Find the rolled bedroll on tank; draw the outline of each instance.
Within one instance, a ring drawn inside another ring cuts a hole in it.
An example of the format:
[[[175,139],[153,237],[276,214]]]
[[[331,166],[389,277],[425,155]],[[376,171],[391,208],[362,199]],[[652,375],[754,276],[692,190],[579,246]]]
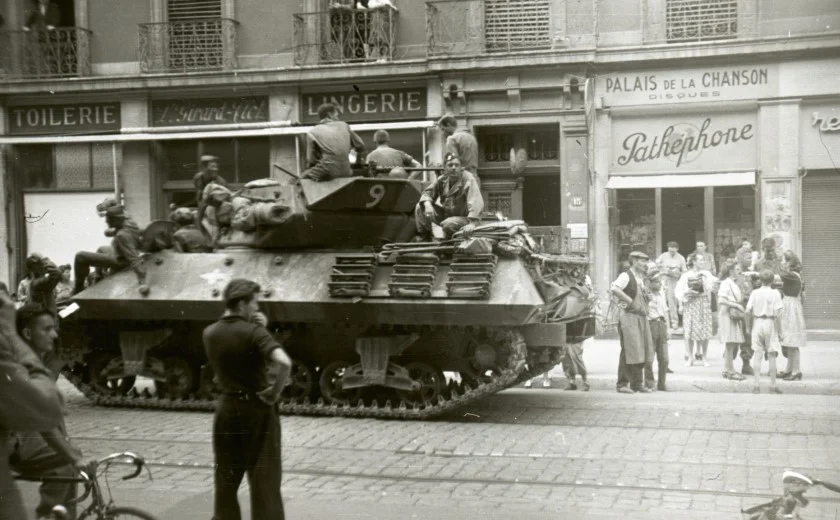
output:
[[[225,229],[215,253],[185,254],[163,249],[144,255],[150,294],[140,294],[132,271],[114,273],[73,297],[78,309],[62,322],[62,357],[65,361],[64,375],[87,396],[101,405],[210,410],[214,409],[215,386],[203,352],[200,332],[223,313],[222,289],[233,278],[249,278],[261,285],[260,306],[270,329],[293,359],[293,377],[279,406],[282,413],[424,419],[515,385],[560,363],[564,352],[566,323],[593,323],[594,298],[584,283],[590,262],[583,256],[542,254],[522,221],[487,220],[468,236],[430,242],[409,242],[414,226],[412,212],[422,186],[407,180],[353,177],[320,183],[300,182],[288,187],[267,181],[234,195],[277,206],[259,209],[275,221],[270,225],[258,224],[249,231]],[[344,231],[334,247],[323,246],[338,221]],[[591,337],[595,326],[574,327]],[[367,229],[352,227],[362,221]]]

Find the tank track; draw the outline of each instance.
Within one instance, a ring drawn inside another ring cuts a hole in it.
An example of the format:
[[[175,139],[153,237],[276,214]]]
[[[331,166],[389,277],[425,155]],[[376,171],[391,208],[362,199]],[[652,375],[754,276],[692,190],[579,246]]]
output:
[[[422,406],[407,405],[403,402],[393,405],[391,401],[386,401],[382,407],[375,399],[370,405],[361,400],[355,405],[325,404],[321,398],[316,402],[301,403],[280,401],[277,405],[279,412],[284,415],[334,416],[341,417],[414,420],[430,419],[468,404],[481,398],[522,383],[531,376],[526,368],[527,348],[521,333],[515,329],[487,329],[496,335],[504,337],[503,345],[511,349],[506,365],[488,381],[478,382],[476,386],[451,384],[435,402],[427,402]],[[61,372],[74,386],[96,405],[114,407],[187,411],[214,411],[216,407],[215,399],[190,398],[178,400],[139,394],[133,390],[127,395],[107,395],[97,388],[84,382],[83,377],[76,371],[66,368]]]

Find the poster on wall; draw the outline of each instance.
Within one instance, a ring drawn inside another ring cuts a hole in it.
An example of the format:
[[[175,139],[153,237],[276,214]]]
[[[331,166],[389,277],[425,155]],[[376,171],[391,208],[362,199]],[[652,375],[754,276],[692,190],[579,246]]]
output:
[[[779,252],[792,248],[793,213],[791,199],[791,182],[787,180],[780,181],[765,181],[763,185],[762,198],[762,238],[771,237],[776,243],[776,247]]]
[[[757,162],[757,148],[756,113],[751,112],[704,115],[687,114],[647,117],[614,118],[612,122],[611,173],[669,173],[711,171],[731,171],[755,169]]]

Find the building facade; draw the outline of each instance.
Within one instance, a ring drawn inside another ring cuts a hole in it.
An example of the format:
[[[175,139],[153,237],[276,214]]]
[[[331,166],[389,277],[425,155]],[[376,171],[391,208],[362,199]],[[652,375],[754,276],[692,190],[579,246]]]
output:
[[[599,3],[564,0],[371,0],[366,9],[352,1],[298,0],[279,4],[268,0],[151,0],[145,1],[53,0],[50,13],[40,11],[28,0],[0,0],[0,148],[5,213],[0,216],[4,247],[0,279],[17,282],[26,253],[38,251],[66,264],[77,249],[94,249],[105,240],[93,206],[108,194],[117,194],[141,225],[167,216],[171,204],[184,204],[194,197],[191,181],[203,153],[221,157],[221,174],[235,185],[268,175],[284,181],[304,167],[304,134],[317,120],[315,110],[322,101],[333,101],[371,149],[374,130],[388,128],[392,143],[425,164],[441,163],[443,140],[433,121],[450,111],[479,141],[479,174],[488,210],[527,221],[548,250],[589,253],[599,294],[604,295],[622,257],[633,247],[656,253],[672,238],[688,253],[701,238],[720,256],[737,237],[775,235],[781,245],[802,253],[809,279],[835,276],[827,270],[811,272],[813,260],[840,246],[807,230],[831,221],[837,206],[815,201],[837,182],[837,55],[840,48],[840,6],[830,0],[819,0],[792,8],[785,0],[619,0]],[[805,304],[812,319],[828,321],[836,307]]]

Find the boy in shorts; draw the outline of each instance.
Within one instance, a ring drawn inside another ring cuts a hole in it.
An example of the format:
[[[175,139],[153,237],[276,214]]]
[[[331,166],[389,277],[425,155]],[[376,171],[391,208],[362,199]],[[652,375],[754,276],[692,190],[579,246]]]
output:
[[[762,286],[751,293],[745,310],[747,318],[752,322],[752,329],[751,338],[754,351],[753,361],[755,373],[755,384],[752,393],[760,393],[760,370],[765,351],[769,361],[769,373],[771,381],[770,391],[781,395],[781,391],[776,385],[776,359],[781,349],[779,336],[781,316],[783,309],[782,298],[778,291],[772,288],[774,277],[773,271],[764,269],[759,276]]]

